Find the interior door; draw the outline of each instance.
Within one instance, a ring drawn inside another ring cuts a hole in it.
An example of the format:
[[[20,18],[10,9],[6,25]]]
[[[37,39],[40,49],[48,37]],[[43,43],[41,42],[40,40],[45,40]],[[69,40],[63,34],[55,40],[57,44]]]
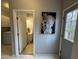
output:
[[[26,28],[26,14],[23,12],[17,12],[17,18],[18,16],[17,20],[18,18],[17,22],[18,32],[18,41],[19,43],[18,42],[19,53],[21,53],[26,46],[27,45],[27,41]]]
[[[63,26],[62,39],[61,52],[61,59],[71,59],[72,52],[72,48],[74,43],[75,33],[77,20],[77,16],[78,10],[76,9],[71,9],[73,10],[66,11],[64,15],[63,25],[65,26]]]

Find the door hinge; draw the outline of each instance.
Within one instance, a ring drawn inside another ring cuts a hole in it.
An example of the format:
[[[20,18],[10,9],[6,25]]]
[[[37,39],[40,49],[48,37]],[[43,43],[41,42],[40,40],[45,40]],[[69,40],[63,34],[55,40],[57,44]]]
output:
[[[18,17],[15,18],[18,20]]]
[[[19,36],[19,33],[16,34]]]

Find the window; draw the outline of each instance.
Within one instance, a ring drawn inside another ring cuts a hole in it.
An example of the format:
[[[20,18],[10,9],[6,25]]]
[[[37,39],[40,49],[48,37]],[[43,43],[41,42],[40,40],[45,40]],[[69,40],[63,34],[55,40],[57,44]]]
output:
[[[74,41],[74,37],[76,25],[77,16],[78,10],[77,9],[72,11],[68,13],[67,12],[66,19],[65,32],[64,38],[70,41]]]

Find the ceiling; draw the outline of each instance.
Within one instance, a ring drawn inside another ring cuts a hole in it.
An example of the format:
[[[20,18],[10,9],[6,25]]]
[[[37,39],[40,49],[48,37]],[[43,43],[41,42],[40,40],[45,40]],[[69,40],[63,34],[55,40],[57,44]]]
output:
[[[1,0],[1,15],[9,17],[10,13],[9,10],[9,0]],[[33,15],[33,12],[32,11],[28,11],[27,13],[28,17],[29,15]]]
[[[9,13],[10,15],[9,10],[9,0],[1,0],[1,15],[3,15],[9,17]]]

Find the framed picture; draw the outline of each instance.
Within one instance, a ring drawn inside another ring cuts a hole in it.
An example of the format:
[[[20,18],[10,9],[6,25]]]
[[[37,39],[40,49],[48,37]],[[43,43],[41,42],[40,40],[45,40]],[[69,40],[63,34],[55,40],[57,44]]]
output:
[[[56,12],[42,12],[42,16],[41,27],[41,34],[54,34],[55,32],[55,28],[56,16]]]

